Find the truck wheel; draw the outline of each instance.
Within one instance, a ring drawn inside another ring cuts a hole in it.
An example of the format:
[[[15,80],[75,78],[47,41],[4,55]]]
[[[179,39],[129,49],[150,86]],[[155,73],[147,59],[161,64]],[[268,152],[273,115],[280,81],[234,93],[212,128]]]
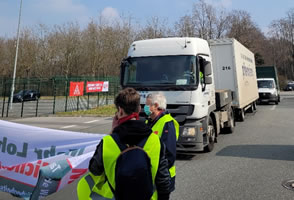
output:
[[[253,113],[256,111],[256,102],[253,102],[248,110],[248,112]]]
[[[278,105],[279,101],[275,101],[275,104]]]
[[[249,113],[253,113],[254,111],[253,106],[253,102],[248,110]]]
[[[243,109],[238,109],[238,119],[241,123],[242,122],[245,120],[245,113]]]
[[[278,102],[280,102],[280,94],[278,97]]]
[[[253,111],[256,111],[257,109],[257,105],[256,101],[254,101],[252,107],[253,105]]]
[[[208,128],[207,133],[207,141],[208,143],[206,147],[205,145],[204,151],[207,152],[211,152],[213,150],[215,141],[215,130],[212,118],[210,116],[209,119],[207,130]]]

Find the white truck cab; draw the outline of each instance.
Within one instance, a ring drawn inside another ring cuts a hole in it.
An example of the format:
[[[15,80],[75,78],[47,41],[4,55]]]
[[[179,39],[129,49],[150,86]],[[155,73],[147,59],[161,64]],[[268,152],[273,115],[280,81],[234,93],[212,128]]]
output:
[[[259,100],[258,98],[259,103],[266,103],[273,102],[276,104],[278,104],[279,100],[278,88],[277,87],[275,83],[275,82],[274,78],[261,78],[257,79],[258,84]]]

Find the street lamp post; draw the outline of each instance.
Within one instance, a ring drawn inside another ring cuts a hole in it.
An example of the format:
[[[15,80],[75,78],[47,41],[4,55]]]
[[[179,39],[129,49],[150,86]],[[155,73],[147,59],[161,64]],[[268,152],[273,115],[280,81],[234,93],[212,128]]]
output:
[[[15,87],[15,83],[16,71],[17,61],[18,55],[19,39],[20,25],[21,17],[22,1],[22,0],[21,1],[20,3],[19,16],[18,22],[17,37],[16,52],[14,66],[13,77],[11,89],[10,104],[10,109],[12,109],[13,98]]]

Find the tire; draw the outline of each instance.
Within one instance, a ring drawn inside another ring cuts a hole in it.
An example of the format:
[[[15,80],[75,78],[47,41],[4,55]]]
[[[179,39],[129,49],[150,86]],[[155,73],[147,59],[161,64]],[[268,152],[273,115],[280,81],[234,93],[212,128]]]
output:
[[[280,102],[280,94],[278,97],[278,102]]]
[[[254,101],[252,107],[253,105],[253,111],[257,111],[257,105],[256,101]]]
[[[275,101],[275,104],[278,105],[279,101]]]
[[[253,102],[248,110],[249,113],[253,113],[254,111],[253,106]]]
[[[245,113],[243,109],[238,109],[238,121],[243,122],[245,119]]]
[[[257,110],[256,107],[256,102],[254,101],[251,105],[251,106],[248,110],[248,112],[253,113]]]
[[[216,137],[215,133],[215,129],[212,118],[210,117],[209,117],[207,129],[207,138],[208,144],[205,146],[204,151],[206,152],[210,152],[214,149],[215,137]]]

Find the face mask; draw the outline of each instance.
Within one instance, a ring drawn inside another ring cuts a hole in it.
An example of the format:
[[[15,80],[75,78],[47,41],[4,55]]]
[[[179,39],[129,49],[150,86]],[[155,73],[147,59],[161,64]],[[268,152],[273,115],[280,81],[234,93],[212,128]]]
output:
[[[150,106],[146,105],[144,107],[144,111],[147,116],[150,116],[151,115]]]

